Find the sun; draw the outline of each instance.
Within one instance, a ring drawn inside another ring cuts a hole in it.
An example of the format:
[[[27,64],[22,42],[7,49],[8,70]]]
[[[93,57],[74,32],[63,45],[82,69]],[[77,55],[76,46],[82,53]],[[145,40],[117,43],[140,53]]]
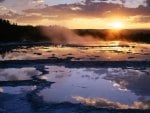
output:
[[[112,22],[110,26],[115,29],[123,29],[124,27],[124,23],[120,21],[116,21],[118,22]]]

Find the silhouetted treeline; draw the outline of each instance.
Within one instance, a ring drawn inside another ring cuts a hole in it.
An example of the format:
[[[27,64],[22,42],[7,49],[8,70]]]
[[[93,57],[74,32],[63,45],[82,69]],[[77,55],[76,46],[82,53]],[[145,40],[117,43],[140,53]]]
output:
[[[75,35],[82,36],[80,37],[84,36],[85,40],[86,40],[85,36],[89,36],[102,40],[125,40],[130,41],[141,42],[150,43],[150,30],[117,30],[105,30],[87,29],[82,29],[70,30],[62,27],[56,26],[51,26],[47,27],[43,26],[35,26],[37,27],[31,26],[23,26],[15,24],[12,24],[7,20],[0,19],[0,43],[9,42],[46,42],[44,41],[53,42],[63,42],[67,41],[65,37],[69,35],[70,38],[71,38],[70,34],[73,37],[75,37]]]
[[[26,26],[20,26],[16,24],[12,24],[7,20],[0,19],[0,42],[11,42],[20,41],[18,42],[23,41],[41,41],[48,40],[47,37],[45,37],[42,33],[41,31],[40,33],[40,27]]]

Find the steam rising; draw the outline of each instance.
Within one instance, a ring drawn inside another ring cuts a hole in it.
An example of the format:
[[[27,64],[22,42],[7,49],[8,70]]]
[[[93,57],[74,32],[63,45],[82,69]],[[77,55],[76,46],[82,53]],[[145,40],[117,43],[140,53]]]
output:
[[[96,37],[90,35],[82,36],[81,36],[78,34],[73,30],[68,29],[64,27],[56,26],[51,26],[49,27],[42,27],[41,30],[43,34],[44,35],[49,38],[50,41],[55,44],[73,44],[86,45],[98,43],[96,42],[101,40]]]
[[[138,42],[144,42],[149,43],[150,41],[150,39],[147,37],[150,35],[149,30],[114,30],[109,29],[105,30],[89,29],[78,29],[74,30],[68,29],[64,27],[56,26],[52,26],[48,27],[40,27],[42,34],[43,35],[48,38],[49,41],[55,44],[69,44],[86,45],[93,45],[101,44],[102,41],[122,41],[127,42],[125,41]]]

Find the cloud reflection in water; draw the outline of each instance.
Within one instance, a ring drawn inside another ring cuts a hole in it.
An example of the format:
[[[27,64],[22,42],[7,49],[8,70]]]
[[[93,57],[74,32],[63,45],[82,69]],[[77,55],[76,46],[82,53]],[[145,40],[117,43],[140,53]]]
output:
[[[134,109],[149,109],[150,107],[150,98],[149,100],[150,95],[149,93],[148,86],[145,86],[145,79],[150,82],[149,75],[149,68],[145,69],[137,69],[131,68],[133,69],[111,68],[82,68],[78,69],[74,68],[68,68],[61,66],[46,66],[46,70],[50,73],[42,76],[48,80],[48,81],[52,81],[57,82],[51,86],[51,88],[44,89],[37,94],[42,97],[46,102],[54,103],[65,102],[73,102],[71,103],[81,102],[78,100],[84,100],[83,104],[84,103],[87,102],[94,106],[104,107],[108,108],[127,109],[129,108]]]
[[[0,69],[0,81],[5,81],[20,80],[30,80],[32,76],[39,75],[42,73],[34,68],[10,68],[8,69]]]
[[[99,108],[108,108],[115,109],[113,108],[118,109],[149,109],[150,107],[150,102],[147,102],[143,103],[145,102],[140,102],[136,101],[131,105],[130,106],[125,104],[123,104],[119,102],[110,101],[110,100],[102,98],[85,98],[80,96],[76,96],[72,98],[74,98],[74,99],[82,103],[83,104],[96,107]]]

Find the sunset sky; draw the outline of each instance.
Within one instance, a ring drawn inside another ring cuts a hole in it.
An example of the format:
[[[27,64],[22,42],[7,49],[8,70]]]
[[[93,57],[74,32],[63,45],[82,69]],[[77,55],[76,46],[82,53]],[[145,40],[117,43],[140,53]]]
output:
[[[141,28],[147,29],[150,28],[150,0],[0,0],[0,18],[12,20],[10,21],[15,22],[18,24],[25,25],[29,24],[30,25],[58,25],[63,26],[74,29],[76,28],[83,29],[91,28],[92,29],[108,29],[112,27],[118,26],[122,26],[127,29],[130,28],[138,29]]]

